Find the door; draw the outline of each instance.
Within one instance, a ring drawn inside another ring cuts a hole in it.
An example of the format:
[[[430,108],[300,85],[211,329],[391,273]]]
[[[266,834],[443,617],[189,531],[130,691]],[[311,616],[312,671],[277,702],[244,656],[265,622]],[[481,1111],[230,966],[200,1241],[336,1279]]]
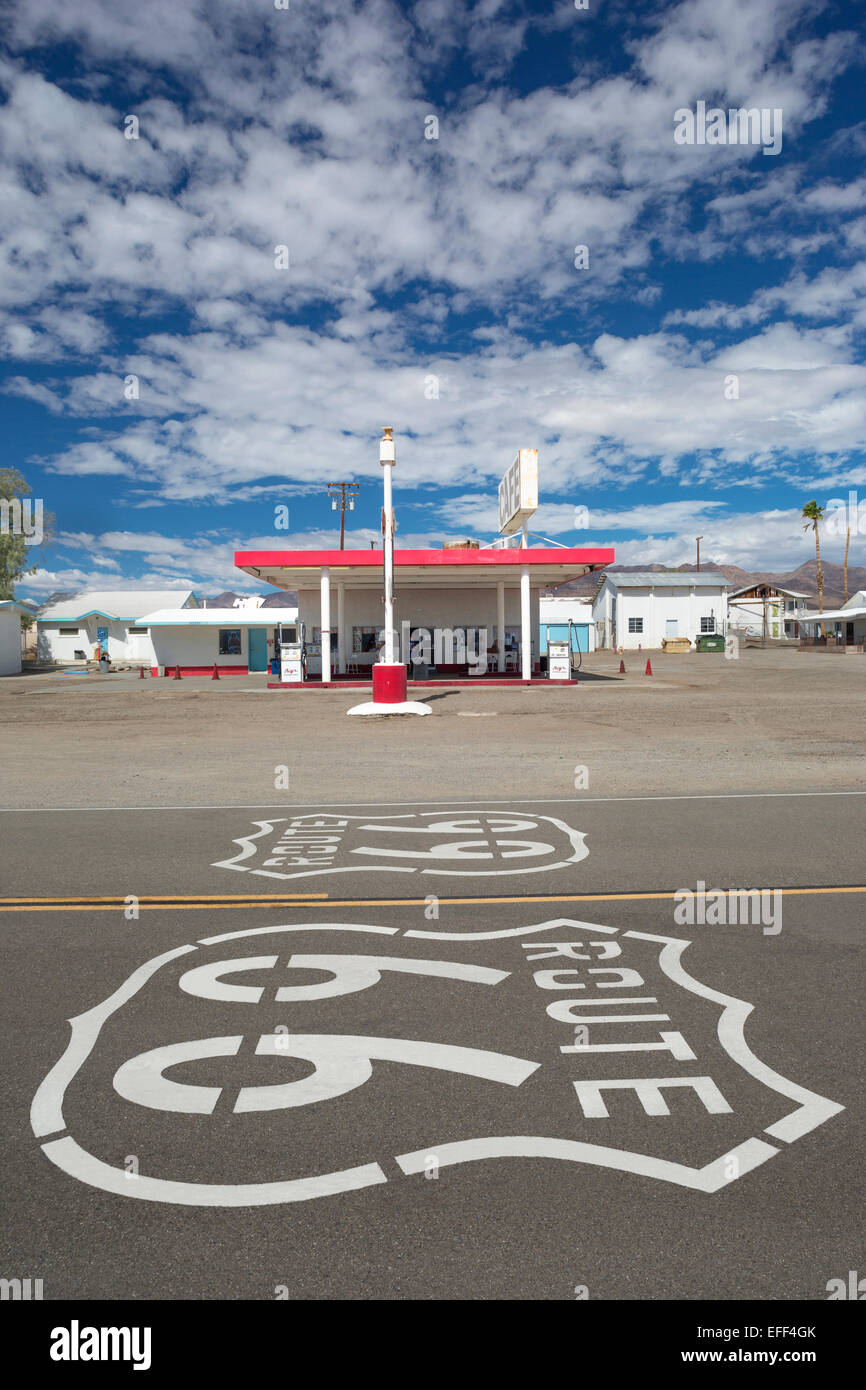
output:
[[[263,628],[252,628],[248,629],[248,668],[250,672],[267,670],[267,630]]]
[[[666,629],[665,636],[669,639],[678,637],[678,619],[674,618],[668,618],[666,621]]]

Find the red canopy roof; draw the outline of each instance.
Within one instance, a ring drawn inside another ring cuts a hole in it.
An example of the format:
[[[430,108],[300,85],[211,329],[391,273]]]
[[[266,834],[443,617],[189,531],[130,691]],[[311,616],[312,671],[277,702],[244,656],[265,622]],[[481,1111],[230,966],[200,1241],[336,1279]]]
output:
[[[442,585],[494,585],[503,580],[516,583],[524,566],[529,570],[532,582],[538,584],[559,583],[614,562],[614,549],[606,547],[528,547],[524,548],[432,549],[394,549],[395,576],[402,583]],[[235,551],[235,565],[256,578],[282,589],[310,588],[317,584],[321,570],[328,567],[332,578],[355,586],[376,587],[382,583],[383,550],[293,550]]]

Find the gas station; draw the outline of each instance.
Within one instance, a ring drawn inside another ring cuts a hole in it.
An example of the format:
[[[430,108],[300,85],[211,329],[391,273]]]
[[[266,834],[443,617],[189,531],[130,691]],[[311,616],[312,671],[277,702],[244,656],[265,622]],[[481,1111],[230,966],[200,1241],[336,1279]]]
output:
[[[395,549],[390,482],[396,455],[390,428],[379,445],[385,486],[383,550],[276,550],[235,552],[235,565],[261,583],[298,593],[297,623],[281,630],[282,688],[373,685],[374,703],[387,706],[406,702],[407,666],[411,685],[452,685],[456,682],[531,685],[573,681],[568,643],[550,643],[546,663],[539,654],[539,599],[542,591],[614,562],[613,548],[529,544],[527,522],[538,506],[538,450],[520,449],[499,488],[500,537],[490,543],[432,549]]]

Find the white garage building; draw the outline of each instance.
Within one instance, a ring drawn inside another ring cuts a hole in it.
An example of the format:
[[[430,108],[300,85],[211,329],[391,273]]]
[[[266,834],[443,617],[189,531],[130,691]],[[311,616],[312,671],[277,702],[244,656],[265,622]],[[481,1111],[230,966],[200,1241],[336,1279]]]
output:
[[[12,600],[1,600],[0,605],[0,677],[21,673],[21,616],[26,615],[33,616],[32,610]]]
[[[282,623],[294,624],[298,616],[298,607],[262,607],[260,598],[231,608],[203,607],[192,609],[166,609],[145,614],[139,622],[149,630],[154,656],[151,675],[166,674],[179,666],[182,676],[211,674],[215,665],[221,675],[266,671],[278,650],[279,628]]]
[[[151,590],[130,591],[89,591],[46,607],[37,618],[38,637],[37,652],[39,661],[75,665],[93,659],[97,646],[107,651],[111,661],[152,667],[156,661],[149,631],[141,616],[156,609],[198,609],[198,599],[192,590],[159,591]]]
[[[593,602],[593,613],[596,629],[596,643],[599,648],[651,649],[660,648],[664,639],[687,638],[692,642],[702,634],[725,634],[727,625],[729,580],[716,571],[666,572],[607,572]]]

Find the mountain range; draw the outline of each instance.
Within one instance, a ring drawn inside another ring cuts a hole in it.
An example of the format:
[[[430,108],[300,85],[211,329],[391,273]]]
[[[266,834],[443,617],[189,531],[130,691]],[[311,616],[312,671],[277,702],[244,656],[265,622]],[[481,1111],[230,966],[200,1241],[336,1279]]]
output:
[[[805,562],[795,570],[784,573],[776,573],[765,571],[746,571],[734,565],[722,564],[709,560],[702,560],[701,571],[718,572],[731,581],[736,589],[762,582],[789,589],[798,594],[805,594],[811,606],[818,606],[817,564],[814,560]],[[840,607],[844,601],[843,565],[822,561],[824,583],[823,594],[823,609],[830,610]],[[666,567],[658,564],[646,565],[610,565],[604,572],[616,573],[656,572],[661,573],[694,572],[694,563],[685,563],[675,567]],[[595,571],[559,587],[554,592],[561,594],[571,593],[588,597],[593,595],[599,583],[600,571]],[[848,565],[848,597],[866,587],[866,567]]]

